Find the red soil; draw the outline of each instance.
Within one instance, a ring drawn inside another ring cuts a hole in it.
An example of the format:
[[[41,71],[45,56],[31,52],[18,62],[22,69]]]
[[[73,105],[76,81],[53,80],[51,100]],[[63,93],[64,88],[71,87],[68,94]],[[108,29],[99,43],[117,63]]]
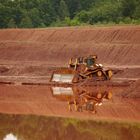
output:
[[[140,59],[139,55],[140,49],[140,26],[133,27],[132,25],[127,27],[99,27],[95,28],[91,27],[77,28],[61,28],[39,29],[14,29],[0,30],[0,59],[3,63],[3,61],[40,61],[49,64],[59,65],[57,64],[60,63],[63,65],[67,62],[70,57],[80,56],[92,54],[97,54],[99,58],[99,62],[110,65],[139,65]]]
[[[50,71],[50,67],[54,67],[67,66],[68,61],[70,57],[85,56],[91,54],[97,54],[99,59],[98,58],[98,62],[117,71],[117,75],[116,78],[121,78],[140,79],[140,64],[139,66],[140,58],[139,54],[140,50],[140,26],[134,26],[118,27],[97,27],[96,28],[92,27],[59,28],[41,29],[10,29],[0,30],[0,74],[5,75],[39,76],[49,76],[52,71]],[[8,71],[2,71],[8,68]]]
[[[41,81],[46,82],[46,78],[48,80],[51,73],[56,67],[62,66],[66,66],[68,61],[71,57],[85,56],[91,54],[97,54],[99,59],[98,61],[107,67],[111,67],[115,73],[113,80],[121,81],[125,79],[126,81],[133,80],[139,80],[140,78],[140,26],[134,26],[118,27],[85,27],[61,28],[39,29],[8,29],[0,30],[0,82],[10,81],[19,82],[36,82]],[[54,98],[51,95],[48,87],[16,86],[10,86],[0,85],[0,112],[5,113],[29,114],[52,115],[78,117],[83,117],[92,118],[93,116],[86,113],[82,115],[78,113],[71,113],[66,111],[67,106],[65,102],[59,102]],[[115,102],[109,103],[103,106],[98,109],[98,113],[95,117],[103,118],[132,119],[136,120],[140,120],[139,107],[140,100],[138,95],[140,91],[139,88],[140,82],[136,81],[138,82],[135,83],[125,90],[118,86],[118,89],[114,91],[119,95],[124,92],[123,96],[115,96]],[[135,96],[135,99],[130,98]]]

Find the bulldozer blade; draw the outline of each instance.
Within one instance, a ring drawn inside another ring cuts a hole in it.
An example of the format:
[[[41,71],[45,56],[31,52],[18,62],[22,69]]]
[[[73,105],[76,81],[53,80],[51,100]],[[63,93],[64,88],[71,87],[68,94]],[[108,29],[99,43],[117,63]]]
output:
[[[67,95],[72,96],[73,95],[73,91],[71,87],[65,87],[67,88],[61,87],[52,87],[52,91],[53,95]]]
[[[54,82],[67,83],[72,83],[74,76],[74,74],[62,74],[54,73],[52,76],[52,77],[51,81]]]

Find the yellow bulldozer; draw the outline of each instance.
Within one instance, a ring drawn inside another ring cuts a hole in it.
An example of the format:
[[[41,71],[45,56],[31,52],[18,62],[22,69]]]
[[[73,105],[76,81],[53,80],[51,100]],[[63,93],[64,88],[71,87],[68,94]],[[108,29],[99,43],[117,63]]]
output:
[[[54,71],[51,77],[51,82],[68,83],[76,83],[81,82],[87,79],[92,79],[96,81],[101,80],[99,81],[106,80],[110,80],[112,76],[113,75],[112,70],[108,69],[104,69],[102,64],[99,64],[95,61],[97,61],[97,56],[95,55],[89,55],[91,56],[84,57],[80,57],[75,59],[71,58],[69,61],[68,67],[66,68],[61,68]]]

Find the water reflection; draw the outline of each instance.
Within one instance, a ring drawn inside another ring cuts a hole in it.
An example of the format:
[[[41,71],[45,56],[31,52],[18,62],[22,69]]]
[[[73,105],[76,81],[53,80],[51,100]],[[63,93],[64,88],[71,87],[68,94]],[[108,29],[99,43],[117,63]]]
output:
[[[74,111],[81,112],[86,111],[92,113],[97,113],[97,106],[101,106],[103,104],[104,100],[110,100],[112,97],[112,92],[108,90],[88,87],[52,87],[51,89],[53,97],[54,97],[61,101],[65,101],[67,102],[69,111]]]
[[[20,140],[18,138],[11,133],[9,134],[8,134],[5,136],[3,140]]]

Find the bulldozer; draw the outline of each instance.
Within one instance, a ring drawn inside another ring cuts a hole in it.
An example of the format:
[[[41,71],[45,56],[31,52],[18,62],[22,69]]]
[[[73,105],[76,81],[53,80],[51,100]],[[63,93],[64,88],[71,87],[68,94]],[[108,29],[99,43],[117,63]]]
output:
[[[72,57],[69,61],[68,67],[64,68],[56,69],[58,70],[54,71],[51,77],[51,82],[66,83],[78,83],[83,81],[87,79],[92,79],[96,81],[110,80],[112,76],[113,75],[112,70],[108,69],[106,70],[104,69],[102,64],[99,64],[95,61],[97,61],[97,55],[90,55],[85,57],[80,57],[73,59]]]

